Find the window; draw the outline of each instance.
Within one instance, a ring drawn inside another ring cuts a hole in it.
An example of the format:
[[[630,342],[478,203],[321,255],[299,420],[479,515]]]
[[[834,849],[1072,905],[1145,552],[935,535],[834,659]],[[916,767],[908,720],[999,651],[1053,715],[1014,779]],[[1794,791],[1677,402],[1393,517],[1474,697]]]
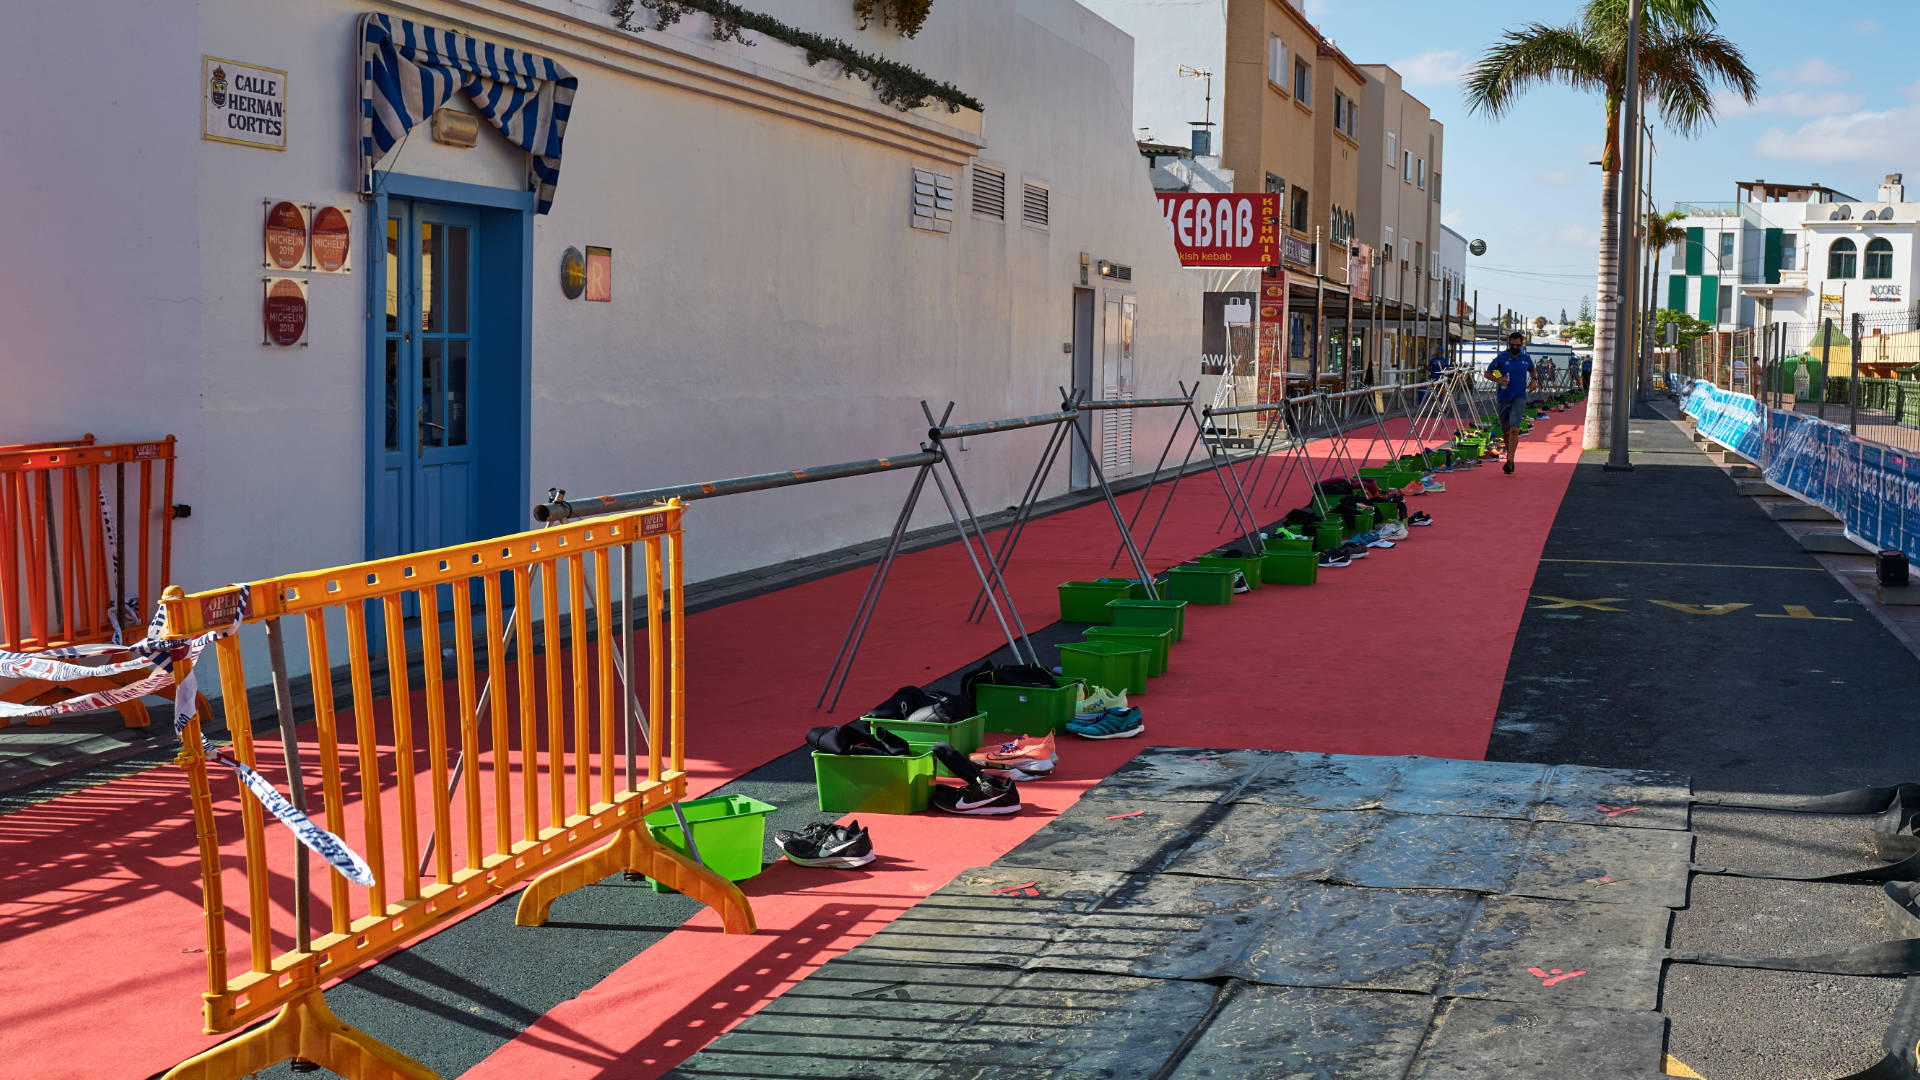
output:
[[[1333,117],[1333,127],[1351,137],[1355,135],[1356,127],[1356,103],[1341,92],[1336,89]]]
[[[1265,178],[1264,192],[1284,196],[1286,192],[1286,181],[1272,173],[1266,173]]]
[[[1311,106],[1312,78],[1312,67],[1305,59],[1296,59],[1294,66],[1294,78],[1293,93],[1296,100],[1303,105]]]
[[[1343,243],[1349,243],[1355,235],[1354,220],[1352,213],[1335,206],[1330,211],[1329,239]]]
[[[1393,168],[1395,163],[1397,144],[1397,133],[1389,131],[1386,135],[1386,168]]]
[[[1402,155],[1402,168],[1403,180],[1410,183],[1414,180],[1413,169],[1413,157],[1410,150],[1403,150]]]
[[[953,179],[949,176],[922,169],[912,169],[912,209],[911,228],[942,233],[951,233],[955,203]]]
[[[1865,249],[1865,260],[1863,277],[1870,279],[1890,279],[1892,275],[1892,246],[1889,240],[1882,238],[1869,241]]]
[[[1829,261],[1827,277],[1834,279],[1848,279],[1856,277],[1856,247],[1851,239],[1842,238],[1833,242],[1829,250]]]
[[[1721,260],[1729,260],[1734,256],[1735,238],[1733,232],[1719,232],[1719,249],[1718,254]]]
[[[1394,229],[1390,226],[1384,228],[1383,237],[1383,246],[1385,250],[1387,259],[1390,259],[1394,242]]]
[[[1732,286],[1728,285],[1719,286],[1718,307],[1717,311],[1723,320],[1731,320],[1735,315],[1732,296]]]
[[[1417,186],[1423,191],[1426,187],[1427,170],[1425,158],[1417,159]]]
[[[1799,240],[1791,238],[1782,246],[1780,270],[1797,270]]]
[[[1050,203],[1050,192],[1046,186],[1029,181],[1024,184],[1024,194],[1022,218],[1023,225],[1042,230],[1047,229],[1049,225]]]
[[[976,163],[973,170],[972,211],[976,214],[1000,220],[1005,220],[1005,173]]]
[[[1286,61],[1287,51],[1283,39],[1278,35],[1270,35],[1267,62],[1267,77],[1270,82],[1277,84],[1284,88],[1286,84]]]
[[[1437,202],[1441,201],[1440,187],[1441,185],[1441,174],[1436,170],[1432,175],[1431,193],[1433,202]]]
[[[1294,229],[1304,232],[1310,228],[1308,215],[1309,209],[1308,191],[1296,184],[1293,188],[1291,195],[1291,211],[1289,217],[1289,223]]]

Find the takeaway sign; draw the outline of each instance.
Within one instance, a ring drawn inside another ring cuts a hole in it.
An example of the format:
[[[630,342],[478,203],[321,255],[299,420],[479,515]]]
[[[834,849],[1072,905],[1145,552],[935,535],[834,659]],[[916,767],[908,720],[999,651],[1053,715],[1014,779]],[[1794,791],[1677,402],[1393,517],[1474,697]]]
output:
[[[1183,267],[1265,267],[1279,264],[1278,194],[1250,194],[1163,193],[1159,195],[1161,209]]]
[[[202,86],[203,106],[203,137],[208,140],[226,142],[266,149],[284,150],[286,145],[286,97],[287,77],[284,71],[208,56],[203,58]]]

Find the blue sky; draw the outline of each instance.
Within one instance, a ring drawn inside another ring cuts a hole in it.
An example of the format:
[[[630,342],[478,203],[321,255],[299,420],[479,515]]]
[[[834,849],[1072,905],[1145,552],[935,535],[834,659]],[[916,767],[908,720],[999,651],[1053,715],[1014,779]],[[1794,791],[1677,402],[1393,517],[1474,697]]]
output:
[[[1483,313],[1498,304],[1555,319],[1594,291],[1600,203],[1597,161],[1605,127],[1601,99],[1554,87],[1538,87],[1497,123],[1466,115],[1459,76],[1506,29],[1534,21],[1556,24],[1573,21],[1578,0],[1487,0],[1439,7],[1426,0],[1307,0],[1309,16],[1357,63],[1389,62],[1446,127],[1445,219],[1457,232],[1487,241],[1488,253],[1467,263],[1468,289],[1478,289]],[[1715,127],[1689,141],[1658,131],[1653,194],[1663,210],[1676,201],[1723,202],[1733,199],[1735,181],[1819,182],[1870,201],[1885,173],[1905,172],[1913,200],[1920,200],[1920,72],[1910,44],[1920,37],[1920,7],[1909,0],[1841,9],[1782,0],[1718,0],[1719,31],[1737,43],[1762,81],[1756,106],[1728,104]]]

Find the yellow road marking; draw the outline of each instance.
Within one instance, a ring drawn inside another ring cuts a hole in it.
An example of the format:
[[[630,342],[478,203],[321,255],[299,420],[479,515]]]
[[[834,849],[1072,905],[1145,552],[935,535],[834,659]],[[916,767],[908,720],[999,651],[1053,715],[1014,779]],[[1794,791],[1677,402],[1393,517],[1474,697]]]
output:
[[[1699,605],[1655,599],[1652,603],[1685,613],[1699,615],[1724,615],[1751,606],[1746,603],[1734,603]]]
[[[1627,598],[1604,597],[1591,600],[1579,600],[1541,594],[1534,594],[1532,598],[1548,602],[1532,610],[1563,610],[1575,607],[1599,611],[1619,613],[1623,610],[1605,605],[1623,601]]]
[[[1693,1080],[1706,1080],[1702,1075],[1669,1054],[1663,1056],[1663,1063],[1662,1070],[1665,1075],[1687,1078],[1693,1078]]]
[[[1620,560],[1543,558],[1538,561],[1545,563],[1560,563],[1647,566],[1778,570],[1826,573],[1823,567],[1794,567],[1770,565],[1669,562],[1659,562]]]
[[[1806,605],[1783,605],[1784,614],[1757,614],[1755,617],[1775,619],[1787,619],[1821,621],[1853,621],[1849,618],[1839,617],[1823,617],[1814,615]]]

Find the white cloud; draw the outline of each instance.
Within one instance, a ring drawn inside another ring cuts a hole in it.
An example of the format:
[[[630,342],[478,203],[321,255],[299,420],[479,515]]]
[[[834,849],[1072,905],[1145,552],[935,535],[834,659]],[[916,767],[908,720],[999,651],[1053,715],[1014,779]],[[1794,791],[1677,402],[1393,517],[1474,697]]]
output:
[[[1443,224],[1458,231],[1464,223],[1464,212],[1457,209],[1443,211],[1442,218]]]
[[[1401,74],[1405,83],[1417,85],[1456,85],[1471,69],[1472,65],[1461,49],[1429,50],[1410,58],[1393,62],[1390,66]]]
[[[1304,11],[1309,20],[1322,20],[1329,11],[1329,0],[1306,0]]]
[[[1885,162],[1894,140],[1920,122],[1920,104],[1879,111],[1859,111],[1817,118],[1790,132],[1777,125],[1769,128],[1754,144],[1753,152],[1761,156],[1818,162],[1845,161]]]
[[[1869,19],[1855,22],[1852,27],[1856,34],[1866,35],[1879,33],[1881,29],[1880,24],[1874,20]]]
[[[1904,94],[1908,100],[1916,101],[1920,101],[1920,80],[1916,80],[1915,82],[1907,85],[1904,89]]]
[[[1823,57],[1813,56],[1793,67],[1777,69],[1769,73],[1768,78],[1804,85],[1829,85],[1850,80],[1851,73],[1836,67]]]
[[[1553,169],[1540,174],[1538,178],[1539,182],[1545,185],[1553,187],[1563,187],[1572,186],[1576,179],[1572,171],[1565,169]]]
[[[1865,94],[1838,90],[1818,91],[1789,90],[1776,94],[1759,96],[1750,105],[1731,93],[1719,95],[1715,103],[1717,113],[1724,117],[1746,114],[1803,117],[1830,116],[1859,110],[1866,102]]]

